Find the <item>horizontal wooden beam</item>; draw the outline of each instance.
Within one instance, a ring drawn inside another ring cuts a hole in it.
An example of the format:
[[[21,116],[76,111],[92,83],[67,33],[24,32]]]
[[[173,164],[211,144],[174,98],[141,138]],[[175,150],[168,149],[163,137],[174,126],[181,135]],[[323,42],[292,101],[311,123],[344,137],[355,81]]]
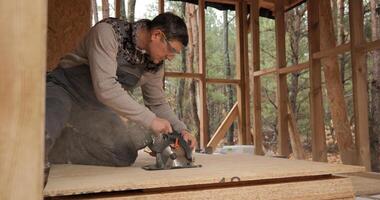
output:
[[[235,84],[239,85],[241,82],[240,80],[236,79],[220,79],[210,78],[206,78],[206,83],[224,84]]]
[[[228,129],[232,124],[237,117],[239,113],[238,107],[238,103],[235,103],[234,105],[221,124],[218,128],[213,136],[207,145],[207,149],[208,147],[212,152],[216,148],[218,144],[224,137]]]
[[[284,74],[291,73],[299,71],[306,69],[308,69],[309,65],[309,62],[305,62],[305,63],[296,64],[288,67],[282,68],[281,67],[278,71],[279,74]]]
[[[370,42],[366,42],[364,46],[360,47],[359,51],[363,52],[364,51],[368,52],[371,51],[375,50],[380,49],[380,39],[375,41]]]
[[[314,59],[320,59],[326,57],[332,56],[336,56],[336,55],[350,51],[351,47],[351,45],[350,43],[346,43],[338,46],[337,47],[325,50],[314,53],[312,57]]]
[[[261,69],[261,70],[253,72],[253,76],[256,77],[265,75],[275,73],[277,73],[278,69],[276,67],[272,67],[272,68]]]
[[[182,78],[192,78],[199,79],[203,76],[202,75],[201,73],[190,73],[174,72],[165,72],[165,76],[167,77]]]
[[[268,68],[261,70],[253,72],[254,77],[263,76],[263,75],[272,74],[272,73],[275,74],[279,73],[280,74],[284,74],[291,73],[299,71],[306,69],[308,69],[309,65],[309,62],[304,62],[306,63],[302,63],[286,67],[282,68],[279,69],[275,67],[269,68]]]

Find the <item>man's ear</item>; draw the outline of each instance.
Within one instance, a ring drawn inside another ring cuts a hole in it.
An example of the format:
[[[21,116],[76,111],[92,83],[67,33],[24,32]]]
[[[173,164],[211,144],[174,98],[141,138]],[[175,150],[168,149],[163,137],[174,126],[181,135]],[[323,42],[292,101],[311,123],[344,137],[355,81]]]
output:
[[[151,40],[161,40],[162,35],[161,37],[161,31],[157,29],[153,29],[152,31],[151,29]]]

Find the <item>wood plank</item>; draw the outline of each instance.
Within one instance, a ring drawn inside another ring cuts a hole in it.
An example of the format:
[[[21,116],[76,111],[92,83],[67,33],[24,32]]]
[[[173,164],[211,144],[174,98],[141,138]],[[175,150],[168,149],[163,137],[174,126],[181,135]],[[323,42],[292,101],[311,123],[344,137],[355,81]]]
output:
[[[278,73],[281,74],[285,74],[292,73],[304,70],[309,68],[309,62],[304,62],[306,63],[302,63],[296,64],[291,66],[278,69]]]
[[[199,83],[200,102],[200,147],[201,149],[205,148],[209,140],[208,121],[207,97],[207,92],[205,76],[206,78],[206,63],[205,40],[205,0],[199,0],[198,3],[198,8],[199,36],[199,43],[200,41],[199,50],[199,72],[201,75]]]
[[[253,108],[254,106],[253,113],[254,117],[253,118],[254,142],[255,148],[255,155],[264,155],[262,137],[261,105],[261,81],[260,76],[255,77],[254,72],[259,71],[260,69],[260,43],[259,8],[259,0],[251,0],[251,10],[254,11],[250,21],[251,25],[252,41],[252,55],[253,69],[254,73],[251,75],[253,76],[253,85],[252,89],[253,99]]]
[[[237,34],[236,41],[236,75],[238,79],[242,80],[240,85],[237,88],[237,98],[239,111],[238,128],[239,129],[238,136],[238,144],[246,144],[247,142],[246,137],[247,131],[247,114],[248,110],[246,102],[246,96],[245,98],[246,92],[246,77],[245,72],[246,74],[245,58],[246,60],[245,51],[245,47],[247,39],[246,40],[247,35],[245,33],[246,17],[245,12],[246,14],[246,4],[240,1],[235,4],[236,12],[236,16],[235,20],[236,24],[236,36]]]
[[[208,83],[219,84],[229,84],[240,85],[241,83],[241,81],[237,79],[222,79],[210,78],[206,78],[206,82]]]
[[[258,70],[259,71],[254,71],[253,75],[255,76],[253,77],[257,77],[269,74],[276,73],[277,73],[278,70],[277,67],[271,67],[273,68],[269,68]]]
[[[278,126],[278,153],[283,156],[287,156],[290,154],[289,143],[289,136],[287,118],[287,110],[288,92],[287,85],[286,74],[277,74],[277,102]],[[276,64],[278,69],[282,68],[286,66],[286,58],[285,35],[284,0],[276,1],[275,8],[275,20],[276,42]]]
[[[233,186],[222,188],[223,187],[213,188],[205,187],[201,189],[180,189],[173,191],[167,192],[159,190],[155,191],[147,191],[137,194],[122,193],[109,195],[105,194],[99,195],[87,195],[83,198],[90,199],[100,199],[114,200],[119,199],[123,200],[134,199],[155,199],[159,200],[166,199],[191,200],[195,199],[200,200],[213,199],[217,200],[224,199],[232,200],[251,199],[261,199],[270,200],[281,199],[290,200],[297,199],[301,200],[312,199],[325,199],[323,200],[338,199],[340,200],[349,199],[353,200],[353,189],[352,184],[349,178],[333,178],[335,179],[308,181],[304,181],[272,184],[252,185],[245,184],[244,186]],[[75,197],[71,196],[66,199],[76,199]]]
[[[44,159],[43,148],[44,134],[45,86],[46,63],[47,17],[47,0],[41,0],[31,1],[27,0],[22,0],[18,1],[0,1],[0,18],[2,22],[2,27],[0,30],[0,58],[1,62],[0,71],[0,122],[1,126],[0,131],[0,199],[42,199],[43,181],[43,165]]]
[[[211,152],[213,152],[219,143],[225,136],[229,128],[235,120],[237,117],[239,112],[238,109],[238,105],[236,102],[225,118],[219,126],[211,139],[207,145],[207,148],[211,148]]]
[[[49,179],[44,191],[44,196],[54,196],[93,193],[115,191],[128,191],[169,187],[175,187],[206,184],[217,184],[223,181],[235,180],[246,181],[255,181],[287,178],[304,177],[311,177],[339,173],[343,173],[360,172],[364,171],[364,167],[323,163],[300,160],[292,160],[259,156],[254,156],[247,154],[234,154],[218,155],[196,154],[195,157],[197,164],[201,164],[202,168],[193,168],[178,170],[146,171],[141,168],[141,166],[154,163],[156,159],[141,151],[135,164],[130,167],[108,167],[96,166],[74,165],[53,165],[50,172]]]
[[[165,72],[165,77],[182,78],[190,78],[201,79],[202,75],[201,73],[190,73],[174,72]]]
[[[320,35],[319,12],[319,0],[309,0],[307,4],[308,13],[308,30],[309,52],[309,74],[310,92],[309,96],[310,100],[310,119],[312,139],[312,157],[313,161],[320,161],[327,162],[326,142],[324,118],[323,96],[321,86],[321,63],[320,59],[311,57],[316,53],[320,51]]]
[[[343,53],[350,51],[351,45],[350,43],[345,43],[347,44],[342,44],[338,46],[334,47],[336,48],[331,48],[319,51],[312,54],[313,59],[319,59],[332,56],[336,56]]]
[[[268,68],[260,70],[254,71],[253,75],[256,77],[271,74],[273,73],[278,74],[285,74],[297,72],[306,69],[308,69],[309,65],[309,62],[305,62],[305,63],[296,64],[291,66],[284,67],[279,69],[276,67]]]
[[[368,77],[367,72],[366,53],[356,50],[356,47],[359,47],[365,43],[363,19],[363,0],[358,0],[352,1],[349,2],[350,24],[351,46],[351,55],[353,83],[354,114],[355,124],[355,142],[358,154],[358,160],[361,165],[365,166],[368,171],[371,171],[371,161],[369,147],[369,136],[368,113]]]

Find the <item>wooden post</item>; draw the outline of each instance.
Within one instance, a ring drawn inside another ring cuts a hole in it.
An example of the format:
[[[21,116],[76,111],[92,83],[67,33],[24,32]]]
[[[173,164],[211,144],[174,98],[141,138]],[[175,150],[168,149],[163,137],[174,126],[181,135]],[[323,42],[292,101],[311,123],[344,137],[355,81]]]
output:
[[[199,82],[200,88],[199,86],[200,98],[200,147],[201,149],[205,148],[209,140],[208,121],[207,98],[206,94],[207,90],[206,85],[206,71],[205,66],[206,68],[205,51],[205,0],[199,0],[198,10],[199,16],[199,43],[199,72],[201,75]]]
[[[245,136],[246,144],[252,145],[253,141],[251,129],[251,116],[250,95],[250,79],[248,58],[249,54],[248,45],[248,37],[249,29],[248,31],[250,21],[251,20],[247,19],[248,13],[248,5],[246,1],[242,1],[243,11],[243,23],[244,45],[244,63],[243,68],[244,66],[244,72],[241,76],[241,80],[245,81],[244,82],[245,87],[243,91],[243,96],[245,100],[245,117],[246,121],[245,122]]]
[[[46,62],[47,9],[47,0],[37,0],[33,1],[25,0],[17,1],[0,1],[0,18],[3,23],[0,32],[0,58],[1,62],[0,69],[0,125],[0,199],[42,199],[43,181],[43,167],[44,157],[43,150],[44,132],[45,84]]]
[[[319,8],[319,0],[310,0],[307,2],[308,16],[308,30],[309,52],[309,70],[310,92],[309,96],[310,98],[310,119],[312,139],[312,157],[313,161],[320,161],[327,162],[326,143],[325,129],[324,119],[323,96],[321,86],[321,63],[320,59],[313,58],[313,54],[320,51],[320,41]]]
[[[366,170],[371,171],[371,162],[369,148],[368,106],[368,85],[366,57],[365,58],[366,52],[359,51],[358,48],[362,46],[365,42],[363,24],[363,0],[350,0],[349,2],[351,47],[352,74],[353,80],[353,91],[354,105],[355,127],[355,141],[356,147],[358,154],[358,160],[360,164],[366,167]]]
[[[245,27],[246,16],[244,11],[244,7],[246,6],[245,2],[239,1],[235,4],[236,12],[236,29],[237,35],[236,40],[236,74],[237,78],[241,80],[240,84],[237,87],[237,94],[239,113],[239,121],[238,125],[239,129],[238,138],[238,144],[247,144],[246,136],[247,130],[247,125],[246,127],[247,120],[247,116],[246,112],[247,112],[245,93],[246,93],[246,84],[245,75],[246,71],[245,60],[245,45],[247,45],[246,41]]]
[[[120,18],[121,14],[121,0],[116,0],[114,1],[115,7],[115,16],[116,18]]]
[[[277,74],[277,96],[278,118],[278,129],[279,133],[278,140],[278,144],[279,154],[283,156],[287,156],[290,154],[289,145],[289,136],[287,118],[287,105],[288,97],[287,90],[288,92],[287,85],[286,74]],[[282,68],[286,67],[286,59],[285,36],[285,29],[284,6],[284,0],[279,0],[275,2],[275,21],[276,43],[276,56],[277,68]]]
[[[253,99],[253,106],[254,108],[253,113],[254,117],[253,119],[254,141],[255,148],[254,150],[256,155],[264,155],[264,152],[262,148],[262,135],[261,130],[262,132],[261,111],[261,81],[260,76],[255,77],[252,73],[253,79],[253,85],[252,89]],[[260,40],[259,35],[260,37],[259,28],[259,0],[252,0],[251,3],[251,27],[250,25],[252,36],[252,53],[253,71],[260,71]]]
[[[164,0],[158,0],[158,3],[159,13],[164,13]]]

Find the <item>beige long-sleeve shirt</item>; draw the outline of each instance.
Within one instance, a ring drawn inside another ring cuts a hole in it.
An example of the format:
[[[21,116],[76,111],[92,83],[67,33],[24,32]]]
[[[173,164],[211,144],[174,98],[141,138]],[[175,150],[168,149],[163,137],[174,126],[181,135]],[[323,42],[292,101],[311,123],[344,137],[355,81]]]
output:
[[[174,130],[179,131],[186,129],[185,124],[179,120],[170,107],[167,102],[163,88],[163,81],[164,69],[162,68],[156,73],[145,71],[137,84],[141,87],[145,106],[140,104],[133,99],[117,80],[116,72],[117,68],[117,62],[116,58],[118,50],[117,36],[111,24],[106,23],[99,23],[91,29],[76,49],[62,58],[59,65],[64,68],[74,67],[83,64],[89,64],[94,89],[96,96],[100,102],[111,108],[121,115],[131,120],[138,122],[146,127],[150,127],[153,120],[156,116],[166,119],[172,124]]]

